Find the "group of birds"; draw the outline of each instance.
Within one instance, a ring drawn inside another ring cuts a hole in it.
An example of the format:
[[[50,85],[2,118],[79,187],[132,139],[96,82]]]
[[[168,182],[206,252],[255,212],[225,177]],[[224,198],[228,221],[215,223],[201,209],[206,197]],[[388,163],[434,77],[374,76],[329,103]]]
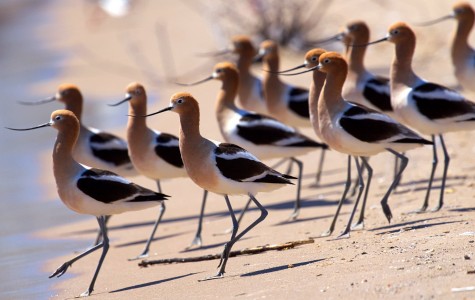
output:
[[[330,235],[334,230],[338,214],[351,185],[351,166],[354,159],[358,175],[358,193],[349,221],[340,237],[348,237],[356,210],[362,197],[361,213],[354,227],[364,227],[364,213],[372,175],[369,157],[384,152],[392,153],[396,158],[395,176],[380,203],[389,222],[393,216],[387,202],[391,193],[395,189],[408,162],[405,151],[425,145],[432,145],[434,158],[427,191],[421,211],[426,210],[438,160],[435,141],[438,135],[444,154],[444,167],[441,191],[436,211],[442,207],[449,157],[443,138],[445,132],[475,129],[475,105],[456,91],[420,78],[411,67],[416,43],[416,35],[409,25],[400,21],[390,26],[386,37],[369,43],[369,27],[362,21],[354,21],[345,25],[339,33],[325,41],[342,41],[346,47],[344,55],[318,48],[306,52],[303,64],[285,71],[280,70],[278,45],[272,41],[263,41],[257,51],[248,35],[232,38],[232,47],[219,53],[233,53],[237,58],[235,63],[225,62],[216,63],[209,77],[186,86],[213,80],[221,81],[215,105],[216,119],[225,143],[208,139],[201,135],[199,102],[189,93],[181,92],[172,95],[169,106],[154,113],[147,112],[147,95],[143,84],[131,83],[126,89],[125,99],[110,106],[129,103],[127,142],[116,136],[81,124],[83,98],[78,86],[62,84],[54,97],[26,104],[39,104],[56,100],[65,104],[65,109],[52,112],[50,121],[42,125],[18,130],[52,127],[58,131],[53,153],[53,168],[59,196],[68,208],[78,213],[96,216],[101,233],[94,246],[61,265],[49,278],[63,275],[74,262],[102,247],[102,254],[90,285],[82,296],[90,295],[109,247],[106,222],[110,215],[159,206],[159,213],[154,227],[140,258],[148,255],[150,244],[165,211],[165,201],[169,196],[161,192],[160,180],[187,176],[204,190],[198,228],[191,246],[201,246],[201,225],[208,191],[223,195],[231,217],[233,226],[230,239],[224,246],[217,274],[206,279],[223,278],[231,249],[238,240],[267,217],[267,210],[256,198],[257,193],[271,191],[296,182],[296,201],[290,219],[297,219],[300,208],[300,194],[303,165],[298,156],[322,149],[316,179],[320,180],[325,150],[330,149],[347,155],[347,181],[329,230],[323,236]],[[458,22],[453,41],[452,52],[455,75],[464,89],[475,91],[475,52],[468,44],[467,39],[475,19],[474,10],[467,2],[455,4],[451,15],[425,25],[452,18]],[[395,52],[388,79],[374,75],[364,67],[364,57],[367,46],[384,41],[394,44]],[[250,203],[254,203],[260,210],[260,216],[243,230],[239,231],[240,224],[229,199],[228,195],[248,195]],[[177,112],[180,122],[179,137],[149,128],[146,121],[148,117],[168,111]],[[260,161],[275,158],[285,159],[298,166],[298,177],[279,172]],[[313,75],[308,89],[291,85],[282,80],[282,75],[296,75],[309,72]],[[158,192],[137,185],[125,178],[140,174],[156,181]],[[255,76],[249,68],[260,59],[264,65],[262,78]],[[312,127],[319,141],[300,133],[301,127]],[[367,181],[363,180],[363,169],[367,170]],[[420,135],[430,136],[430,141]]]

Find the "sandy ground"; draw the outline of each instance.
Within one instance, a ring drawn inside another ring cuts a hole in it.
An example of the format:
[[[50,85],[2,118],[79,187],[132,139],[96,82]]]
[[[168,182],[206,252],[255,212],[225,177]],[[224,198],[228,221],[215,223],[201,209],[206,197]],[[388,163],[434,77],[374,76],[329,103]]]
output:
[[[332,299],[352,296],[356,298],[475,298],[474,292],[452,292],[452,288],[474,286],[475,275],[468,273],[475,268],[473,184],[474,156],[473,133],[448,134],[446,140],[452,159],[449,171],[444,208],[436,213],[406,214],[422,204],[430,168],[431,148],[421,148],[408,153],[410,161],[401,185],[390,201],[394,216],[393,222],[388,224],[379,206],[379,200],[389,185],[393,159],[388,153],[370,159],[375,171],[364,231],[353,232],[350,239],[334,240],[335,236],[343,229],[352,206],[348,203],[344,206],[334,237],[316,238],[314,243],[283,251],[230,258],[225,279],[203,282],[198,280],[214,274],[218,261],[154,266],[142,268],[126,259],[139,254],[156,214],[155,209],[116,216],[111,221],[111,246],[92,296],[99,299],[178,299],[189,298],[294,299],[322,297]],[[193,54],[222,47],[226,44],[209,29],[217,24],[213,18],[192,8],[190,2],[140,1],[129,16],[119,19],[103,18],[84,2],[58,2],[47,7],[51,10],[50,22],[36,31],[44,46],[63,58],[56,69],[55,80],[37,83],[32,89],[43,95],[52,95],[60,82],[72,82],[82,87],[86,100],[84,123],[100,128],[104,118],[114,119],[111,131],[124,135],[126,107],[115,109],[105,106],[121,99],[126,85],[132,81],[142,81],[146,86],[151,99],[149,107],[151,111],[166,106],[170,95],[183,89],[162,83],[166,70],[195,80],[208,75],[210,69],[199,67],[207,62]],[[298,221],[286,223],[295,195],[295,187],[287,187],[270,194],[263,194],[258,197],[269,210],[268,218],[236,244],[234,249],[306,239],[318,236],[328,228],[343,186],[345,157],[332,151],[327,158],[321,187],[313,186],[318,153],[301,157],[305,163],[303,196],[304,206]],[[202,249],[184,252],[194,235],[201,198],[201,190],[186,179],[165,181],[162,186],[165,192],[173,196],[168,202],[168,210],[152,248],[151,259],[192,256],[219,253],[228,235],[217,235],[232,224],[222,197],[213,195],[209,198],[204,227]],[[373,38],[383,36],[388,25],[397,20],[424,20],[434,18],[448,13],[452,1],[413,1],[406,3],[379,4],[375,1],[359,1],[334,1],[316,37],[331,36],[343,23],[356,17],[365,19],[373,30]],[[416,72],[429,79],[449,85],[455,85],[448,57],[447,35],[455,26],[449,22],[433,28],[417,30],[420,44],[414,61]],[[78,262],[61,278],[52,280],[52,298],[72,298],[86,290],[99,256],[97,252]],[[46,240],[62,238],[66,244],[73,239],[81,239],[84,249],[91,244],[95,236],[96,221],[92,218],[37,233]],[[218,82],[188,89],[202,102],[202,133],[208,137],[221,140],[213,114],[215,96]],[[369,49],[367,65],[384,75],[393,50],[390,44]],[[150,126],[168,132],[177,133],[177,115],[169,114],[150,119]],[[42,154],[45,175],[40,183],[51,187],[44,196],[56,200],[49,151]],[[174,55],[164,60],[158,53],[165,50],[157,41],[155,33],[157,23],[168,31],[167,42]],[[74,254],[67,252],[44,264],[45,276]],[[299,55],[289,56],[282,59],[282,68],[290,67],[303,60]],[[137,182],[151,188],[155,187],[153,182],[144,178],[135,178]],[[243,221],[248,224],[259,215],[253,209]],[[236,210],[244,205],[245,198],[232,198]],[[293,81],[307,87],[309,78],[304,76]],[[435,206],[439,191],[433,190],[430,206]],[[49,116],[38,116],[37,123],[45,121]],[[439,169],[436,186],[440,183]]]

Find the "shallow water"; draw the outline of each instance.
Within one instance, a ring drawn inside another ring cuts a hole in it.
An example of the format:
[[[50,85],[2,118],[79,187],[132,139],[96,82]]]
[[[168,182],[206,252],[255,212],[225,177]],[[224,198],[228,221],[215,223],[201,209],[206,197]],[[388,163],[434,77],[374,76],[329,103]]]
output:
[[[51,1],[3,1],[0,4],[0,25],[0,88],[2,96],[0,114],[0,193],[1,197],[0,214],[0,299],[45,299],[53,294],[50,288],[53,282],[41,268],[45,261],[59,254],[71,252],[78,247],[77,242],[68,243],[49,240],[41,240],[33,236],[34,232],[73,220],[78,221],[84,219],[68,211],[60,201],[47,193],[54,187],[54,179],[49,176],[44,176],[41,163],[50,151],[56,134],[53,130],[41,130],[29,132],[15,132],[2,128],[6,126],[15,127],[25,127],[47,122],[52,107],[23,107],[15,101],[38,99],[45,95],[35,95],[33,91],[36,84],[53,79],[59,72],[55,67],[63,58],[63,54],[49,52],[36,37],[36,30],[49,22],[49,6],[54,4]]]

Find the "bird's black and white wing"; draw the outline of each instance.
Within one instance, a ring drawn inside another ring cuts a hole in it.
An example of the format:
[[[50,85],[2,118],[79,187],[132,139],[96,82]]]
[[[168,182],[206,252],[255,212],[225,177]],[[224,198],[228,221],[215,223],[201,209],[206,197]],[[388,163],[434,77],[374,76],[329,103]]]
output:
[[[309,90],[307,89],[296,87],[290,87],[288,94],[288,106],[293,112],[301,117],[306,118],[310,118],[309,108],[308,104],[309,100]]]
[[[261,182],[283,184],[293,184],[287,179],[293,179],[294,177],[282,174],[270,168],[261,162],[253,155],[242,148],[234,144],[224,143],[219,143],[214,153],[215,155],[216,165],[222,175],[227,178],[239,182]]]
[[[418,134],[386,115],[353,103],[349,103],[349,109],[345,110],[339,121],[339,125],[347,132],[357,139],[369,143],[410,143],[431,144],[431,142],[421,138]]]
[[[363,90],[363,95],[372,105],[378,109],[383,112],[392,112],[393,110],[391,104],[389,79],[384,77],[376,76],[372,76],[365,82]]]
[[[140,186],[114,173],[108,171],[92,168],[91,169],[85,170],[77,180],[77,186],[83,193],[96,200],[103,203],[126,202],[144,202],[165,200],[168,196],[161,193],[158,193]]]
[[[299,133],[293,128],[286,125],[272,118],[258,114],[245,112],[241,114],[241,116],[236,127],[237,133],[240,137],[256,145],[270,145],[282,147],[314,147],[327,148],[327,145],[319,143]]]
[[[93,133],[89,138],[89,143],[92,151],[95,156],[104,161],[115,166],[120,166],[128,164],[132,164],[130,158],[128,154],[128,150],[127,143],[122,139],[114,135],[91,128],[89,128]]]
[[[437,84],[431,83],[423,83],[412,90],[409,96],[414,102],[419,112],[430,120],[441,121],[459,122],[470,121],[475,121],[475,104],[469,101],[459,93],[453,90]]]
[[[168,163],[178,168],[183,168],[184,166],[183,162],[179,148],[179,140],[176,136],[166,133],[159,132],[155,131],[156,136],[155,140],[154,149],[157,156],[158,156]]]

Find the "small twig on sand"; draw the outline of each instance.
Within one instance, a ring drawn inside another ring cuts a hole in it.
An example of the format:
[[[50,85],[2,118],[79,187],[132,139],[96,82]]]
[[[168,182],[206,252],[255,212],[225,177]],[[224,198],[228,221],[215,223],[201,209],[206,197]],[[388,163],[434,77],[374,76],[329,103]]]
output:
[[[308,240],[303,240],[287,242],[282,244],[275,245],[271,245],[259,246],[252,248],[246,248],[241,250],[231,251],[230,256],[231,257],[242,255],[249,255],[258,254],[266,251],[279,250],[285,250],[293,248],[300,245],[314,243],[314,239],[306,239]],[[212,254],[194,257],[180,258],[174,258],[154,260],[143,260],[137,264],[141,267],[147,267],[151,265],[158,264],[184,263],[189,262],[194,262],[210,260],[218,259],[221,257],[221,253],[217,254]]]

